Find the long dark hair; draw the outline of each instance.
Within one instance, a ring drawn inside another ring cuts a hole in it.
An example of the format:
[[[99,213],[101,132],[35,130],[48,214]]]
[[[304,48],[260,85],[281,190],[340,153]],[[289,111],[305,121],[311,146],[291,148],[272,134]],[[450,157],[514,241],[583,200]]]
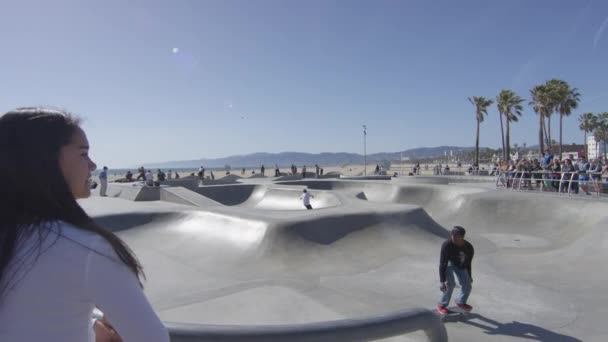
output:
[[[48,108],[30,108],[17,109],[6,113],[0,117],[0,179],[2,183],[2,193],[0,200],[0,299],[7,293],[10,276],[16,272],[8,273],[8,266],[17,251],[19,242],[27,236],[38,234],[38,249],[27,252],[36,253],[35,258],[39,257],[41,252],[40,247],[48,229],[41,229],[43,224],[61,221],[68,223],[79,229],[92,232],[101,236],[111,245],[120,259],[138,278],[143,277],[143,268],[131,250],[119,237],[97,225],[78,204],[71,192],[59,165],[60,149],[71,142],[73,136],[80,127],[80,120],[67,112]]]

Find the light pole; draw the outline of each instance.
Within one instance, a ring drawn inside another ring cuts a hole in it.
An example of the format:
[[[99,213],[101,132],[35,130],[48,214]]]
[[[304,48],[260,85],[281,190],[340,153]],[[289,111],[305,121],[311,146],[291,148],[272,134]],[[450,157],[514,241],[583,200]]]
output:
[[[364,143],[364,174],[366,177],[366,164],[367,166],[366,157],[366,125],[362,125],[363,129]]]

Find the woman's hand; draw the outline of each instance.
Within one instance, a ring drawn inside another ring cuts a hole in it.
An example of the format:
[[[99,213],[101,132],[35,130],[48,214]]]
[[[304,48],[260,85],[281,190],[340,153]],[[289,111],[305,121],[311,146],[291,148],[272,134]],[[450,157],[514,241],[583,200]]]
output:
[[[94,326],[94,330],[96,338],[95,341],[98,342],[123,342],[122,338],[118,334],[107,320],[101,319],[95,322]]]

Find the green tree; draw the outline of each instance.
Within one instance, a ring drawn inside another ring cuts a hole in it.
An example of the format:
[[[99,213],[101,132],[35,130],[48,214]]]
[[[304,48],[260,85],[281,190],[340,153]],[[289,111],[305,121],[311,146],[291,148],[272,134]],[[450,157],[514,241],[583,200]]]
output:
[[[548,144],[555,145],[551,132],[551,117],[554,112],[557,112],[558,105],[561,99],[560,96],[560,89],[562,88],[564,81],[557,79],[551,79],[545,83],[545,98],[547,109],[546,115],[547,121],[546,128],[547,126],[547,135],[546,140]]]
[[[593,113],[585,113],[580,115],[578,119],[579,123],[579,129],[581,129],[584,133],[584,140],[585,152],[586,156],[589,156],[589,154],[587,142],[587,133],[592,133],[595,128],[597,119],[594,115]]]
[[[523,107],[521,103],[525,100],[510,90],[502,90],[496,98],[497,107],[501,117],[501,134],[502,132],[502,116],[505,115],[506,129],[504,133],[503,132],[504,140],[503,144],[504,148],[503,157],[505,160],[510,159],[510,144],[509,140],[510,136],[510,122],[517,122],[519,117],[522,115]]]
[[[597,143],[603,142],[604,152],[604,161],[608,160],[607,159],[606,142],[608,139],[608,112],[604,112],[596,116],[597,120],[595,122],[594,136]]]
[[[484,118],[487,114],[487,108],[493,104],[493,100],[482,97],[473,96],[468,98],[469,102],[476,107],[476,120],[477,124],[476,137],[475,158],[475,162],[478,167],[479,165],[479,149],[480,127],[480,123],[484,121]]]
[[[563,134],[563,117],[568,116],[572,113],[572,110],[577,108],[580,101],[580,94],[577,88],[571,88],[567,82],[559,80],[560,81],[556,84],[555,93],[556,97],[555,108],[560,116],[560,121],[559,128],[560,126],[559,149],[559,155],[562,156],[562,148],[563,142],[562,138]]]
[[[542,84],[544,85],[539,85],[530,90],[531,97],[531,101],[529,103],[533,108],[534,112],[539,116],[539,145],[540,155],[542,155],[544,151],[544,146],[545,140],[549,146],[550,139],[547,133],[545,123],[545,118],[549,118],[552,110],[551,107],[551,99],[548,92],[548,88],[546,84]]]

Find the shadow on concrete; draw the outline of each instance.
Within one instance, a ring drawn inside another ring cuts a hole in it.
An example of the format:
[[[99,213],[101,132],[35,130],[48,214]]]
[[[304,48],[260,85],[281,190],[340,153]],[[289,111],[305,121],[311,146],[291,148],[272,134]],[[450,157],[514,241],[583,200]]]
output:
[[[446,317],[445,322],[460,322],[482,329],[487,335],[500,335],[516,337],[535,341],[560,342],[582,342],[582,340],[566,335],[551,331],[535,325],[514,321],[506,323],[502,323],[478,314],[469,313],[461,315]]]

